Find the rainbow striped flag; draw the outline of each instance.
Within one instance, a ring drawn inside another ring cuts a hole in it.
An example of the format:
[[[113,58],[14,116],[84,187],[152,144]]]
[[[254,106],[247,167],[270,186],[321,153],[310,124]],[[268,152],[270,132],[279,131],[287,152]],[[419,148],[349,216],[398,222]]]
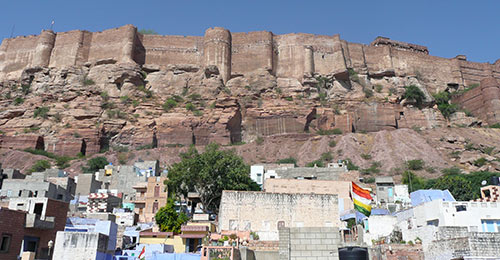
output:
[[[370,204],[373,199],[369,191],[362,188],[353,182],[352,181],[351,197],[353,201],[354,205],[354,208],[361,213],[368,217],[371,213],[371,208]]]

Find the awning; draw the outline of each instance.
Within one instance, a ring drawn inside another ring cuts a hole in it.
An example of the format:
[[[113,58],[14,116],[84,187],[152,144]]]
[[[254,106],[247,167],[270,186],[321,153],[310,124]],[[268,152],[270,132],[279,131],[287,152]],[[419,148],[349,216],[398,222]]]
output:
[[[189,234],[181,234],[180,236],[181,238],[185,238],[200,239],[205,237],[207,235],[205,234],[193,234],[187,233]]]
[[[200,232],[204,232],[208,231],[208,226],[202,225],[182,225],[181,227],[181,231],[185,231]]]

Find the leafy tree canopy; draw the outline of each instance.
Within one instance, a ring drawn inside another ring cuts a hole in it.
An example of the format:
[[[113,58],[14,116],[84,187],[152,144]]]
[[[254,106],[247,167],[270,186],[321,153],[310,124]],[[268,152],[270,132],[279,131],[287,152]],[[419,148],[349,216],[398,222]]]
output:
[[[91,159],[87,161],[87,167],[82,167],[83,171],[87,173],[93,173],[97,171],[99,171],[99,169],[103,169],[105,166],[109,164],[109,163],[105,157],[99,156],[101,157],[96,157]]]
[[[209,144],[203,153],[199,153],[193,146],[185,153],[180,154],[181,162],[172,165],[169,169],[167,184],[169,189],[170,194],[181,194],[186,196],[188,192],[194,191],[199,193],[201,203],[205,212],[218,212],[221,197],[223,190],[260,190],[260,188],[249,176],[250,166],[244,163],[243,159],[230,151],[219,150],[218,144]]]
[[[180,229],[183,224],[187,222],[189,218],[182,212],[177,213],[175,209],[175,204],[173,199],[169,198],[166,205],[158,210],[158,211],[155,215],[155,220],[157,224],[162,232],[169,232],[180,233]]]

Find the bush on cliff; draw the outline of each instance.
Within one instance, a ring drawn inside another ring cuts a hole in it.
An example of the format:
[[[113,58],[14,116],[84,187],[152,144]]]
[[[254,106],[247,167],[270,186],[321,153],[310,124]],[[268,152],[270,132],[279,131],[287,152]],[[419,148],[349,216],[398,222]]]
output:
[[[403,95],[403,98],[415,102],[416,106],[419,107],[422,105],[425,99],[425,94],[418,87],[414,85],[410,85],[410,86],[405,87],[405,91]]]
[[[459,109],[457,105],[456,104],[452,104],[450,103],[451,95],[450,93],[444,91],[433,94],[434,98],[439,110],[445,118],[449,119],[450,115],[458,111]]]

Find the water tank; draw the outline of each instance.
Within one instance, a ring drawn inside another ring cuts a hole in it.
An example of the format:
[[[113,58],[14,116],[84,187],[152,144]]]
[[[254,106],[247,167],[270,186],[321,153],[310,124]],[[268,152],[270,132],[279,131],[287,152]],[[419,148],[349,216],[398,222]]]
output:
[[[339,253],[339,259],[342,260],[368,260],[368,252],[367,248],[357,247],[343,247],[345,248],[340,248],[338,249]]]
[[[499,179],[500,178],[496,176],[492,176],[494,177],[491,177],[491,184],[494,185],[498,186],[500,182]]]

